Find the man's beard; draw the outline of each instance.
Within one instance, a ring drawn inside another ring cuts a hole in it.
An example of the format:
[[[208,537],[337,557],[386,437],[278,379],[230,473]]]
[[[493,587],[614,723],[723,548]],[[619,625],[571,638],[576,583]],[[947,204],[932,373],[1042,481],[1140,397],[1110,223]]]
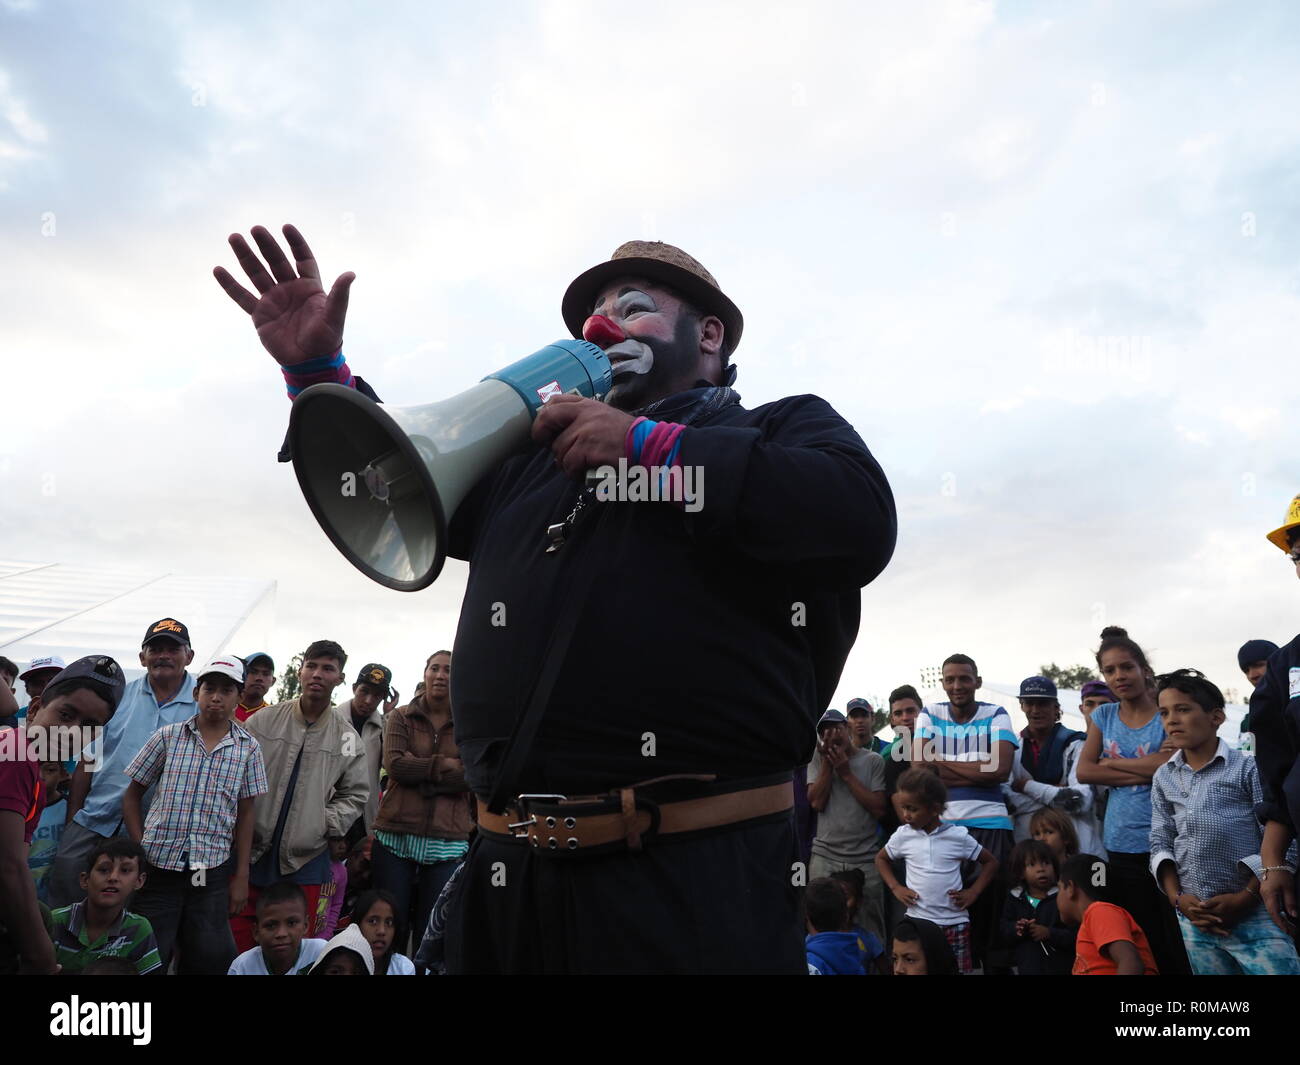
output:
[[[650,348],[653,360],[650,370],[644,374],[627,373],[616,376],[605,402],[619,410],[631,411],[647,405],[677,390],[676,383],[688,376],[699,361],[698,341],[694,335],[694,318],[683,314],[678,320],[672,341],[664,341],[657,338],[632,338]]]

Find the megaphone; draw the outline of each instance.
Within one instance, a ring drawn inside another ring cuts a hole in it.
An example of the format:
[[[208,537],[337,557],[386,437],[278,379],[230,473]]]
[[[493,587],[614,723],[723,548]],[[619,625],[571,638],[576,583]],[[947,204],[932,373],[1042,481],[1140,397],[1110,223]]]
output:
[[[602,348],[583,340],[559,340],[487,377],[474,387],[441,402],[405,408],[386,407],[341,384],[318,384],[303,390],[292,404],[288,437],[298,483],[318,523],[345,558],[371,579],[396,590],[415,591],[430,585],[439,574],[445,562],[448,524],[470,489],[486,474],[531,443],[531,422],[545,401],[555,394],[570,393],[600,399],[612,384],[612,367]]]

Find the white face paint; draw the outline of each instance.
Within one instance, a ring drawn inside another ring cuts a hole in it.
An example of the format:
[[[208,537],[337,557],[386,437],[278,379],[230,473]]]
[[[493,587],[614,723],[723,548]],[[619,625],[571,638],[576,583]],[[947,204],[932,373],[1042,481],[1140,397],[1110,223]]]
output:
[[[605,350],[616,378],[628,374],[645,375],[652,370],[654,363],[654,353],[648,344],[630,337]],[[639,289],[630,289],[621,293],[606,314],[626,332],[628,325],[642,315],[652,315],[658,313],[659,308],[651,295]]]
[[[604,350],[610,361],[615,378],[629,373],[644,375],[653,368],[654,358],[651,348],[641,341],[627,339]]]

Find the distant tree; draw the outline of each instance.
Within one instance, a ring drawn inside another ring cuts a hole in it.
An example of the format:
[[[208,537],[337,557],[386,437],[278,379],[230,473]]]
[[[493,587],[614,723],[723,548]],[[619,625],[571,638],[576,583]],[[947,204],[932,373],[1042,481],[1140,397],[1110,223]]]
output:
[[[887,709],[881,709],[877,708],[873,710],[873,717],[871,730],[873,735],[885,727],[889,721],[889,714]]]
[[[278,683],[278,701],[287,702],[297,697],[301,691],[299,675],[303,660],[301,653],[294,656],[286,667]]]
[[[1067,667],[1059,667],[1053,662],[1047,665],[1040,666],[1039,674],[1053,681],[1060,689],[1079,690],[1083,684],[1096,679],[1094,669],[1084,665],[1078,665]]]

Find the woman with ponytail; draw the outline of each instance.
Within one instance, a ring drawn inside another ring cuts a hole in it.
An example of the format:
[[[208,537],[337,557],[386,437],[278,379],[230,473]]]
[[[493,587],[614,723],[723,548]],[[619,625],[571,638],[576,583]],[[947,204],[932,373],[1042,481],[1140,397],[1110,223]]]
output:
[[[1151,778],[1175,751],[1167,742],[1156,699],[1154,674],[1141,647],[1121,627],[1105,627],[1096,656],[1099,671],[1118,701],[1095,708],[1088,721],[1087,734],[1077,771],[1078,781],[1111,788],[1104,824],[1104,842],[1109,855],[1109,883],[1105,887],[1107,900],[1125,908],[1145,933],[1162,975],[1191,974],[1174,913],[1150,872]]]

